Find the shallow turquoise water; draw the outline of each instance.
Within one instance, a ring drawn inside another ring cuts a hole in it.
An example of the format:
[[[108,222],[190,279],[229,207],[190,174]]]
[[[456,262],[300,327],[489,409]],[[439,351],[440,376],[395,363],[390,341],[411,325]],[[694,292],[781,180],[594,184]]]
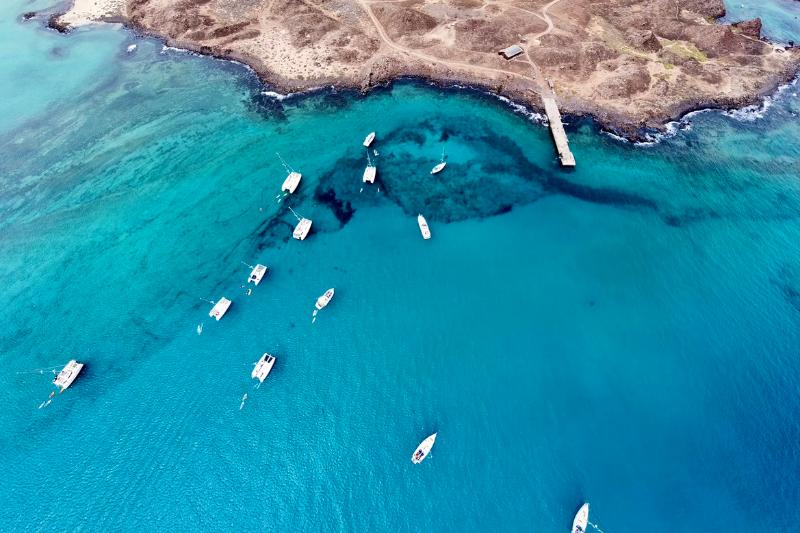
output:
[[[764,114],[696,114],[678,135],[649,148],[624,144],[598,132],[590,121],[574,120],[569,131],[579,165],[574,173],[558,169],[548,131],[490,97],[403,82],[365,98],[331,91],[279,102],[264,96],[250,74],[238,66],[161,49],[161,44],[106,27],[65,36],[13,19],[32,5],[17,2],[0,7],[1,40],[14,44],[0,48],[0,294],[8,313],[0,328],[0,373],[1,521],[5,530],[128,530],[566,531],[579,504],[591,501],[591,520],[607,531],[791,531],[797,522],[800,400],[800,247],[800,134],[798,86],[787,88]],[[293,217],[276,198],[283,176],[276,151],[305,175],[289,204],[314,221],[314,233],[303,243],[290,239]],[[46,408],[36,409],[52,390],[49,376],[29,372],[73,357],[88,363],[77,383]],[[380,183],[362,190],[363,135],[376,128]],[[259,390],[249,380],[250,365],[267,349],[279,357],[274,371]],[[269,263],[272,270],[251,297],[241,287],[249,271],[240,261]],[[431,458],[415,468],[408,459],[416,444],[434,430],[440,433]],[[205,300],[225,295],[235,301],[227,317],[212,324]],[[331,285],[337,296],[311,325],[312,302]],[[419,211],[427,215],[435,238],[422,242],[414,217]],[[426,175],[445,145],[449,167],[436,179]]]

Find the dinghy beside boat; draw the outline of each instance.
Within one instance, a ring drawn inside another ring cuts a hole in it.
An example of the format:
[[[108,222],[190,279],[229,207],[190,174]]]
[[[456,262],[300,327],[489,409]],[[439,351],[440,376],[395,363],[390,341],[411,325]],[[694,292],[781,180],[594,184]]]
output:
[[[218,321],[223,317],[231,305],[232,301],[224,297],[222,297],[216,302],[209,313],[209,316],[216,319]]]
[[[434,433],[422,441],[412,455],[412,460],[411,458],[413,464],[418,464],[426,458],[430,452],[435,442],[436,437],[438,433]]]
[[[74,360],[70,360],[57,375],[53,382],[55,386],[61,389],[60,392],[62,392],[68,388],[75,380],[85,365]]]

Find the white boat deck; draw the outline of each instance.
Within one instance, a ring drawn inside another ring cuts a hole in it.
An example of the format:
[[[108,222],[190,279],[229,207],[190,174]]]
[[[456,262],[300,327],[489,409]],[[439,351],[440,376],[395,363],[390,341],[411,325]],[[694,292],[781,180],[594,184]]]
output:
[[[57,387],[61,388],[61,392],[67,389],[74,381],[84,366],[84,363],[79,363],[75,360],[70,360],[58,374],[52,383]]]
[[[233,301],[223,297],[218,300],[209,313],[209,316],[216,319],[218,321],[223,317],[228,310]]]
[[[275,361],[275,357],[265,352],[256,364],[251,374],[251,377],[259,380],[259,382],[263,383],[264,379],[268,376],[274,365]]]
[[[257,264],[253,269],[248,279],[248,283],[253,283],[258,286],[269,268],[265,265]]]
[[[302,177],[300,173],[293,171],[288,174],[287,178],[283,182],[281,190],[290,193],[294,193],[298,186]]]
[[[302,218],[298,223],[293,232],[293,237],[298,240],[304,240],[308,234],[311,228],[312,220],[306,218]]]
[[[375,166],[367,166],[364,171],[363,176],[363,183],[374,183],[376,176],[376,170],[377,170]]]

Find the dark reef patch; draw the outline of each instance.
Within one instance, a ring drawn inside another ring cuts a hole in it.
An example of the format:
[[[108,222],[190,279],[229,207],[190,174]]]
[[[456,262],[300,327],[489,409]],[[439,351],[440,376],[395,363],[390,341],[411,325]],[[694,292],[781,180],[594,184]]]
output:
[[[351,202],[337,197],[336,191],[331,187],[323,187],[323,182],[317,187],[314,197],[316,201],[329,207],[342,227],[348,223],[353,216],[355,212]]]

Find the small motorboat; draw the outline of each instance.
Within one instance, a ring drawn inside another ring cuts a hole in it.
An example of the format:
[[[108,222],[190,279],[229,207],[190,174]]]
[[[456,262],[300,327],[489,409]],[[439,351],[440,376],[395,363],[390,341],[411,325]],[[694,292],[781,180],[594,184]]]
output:
[[[216,302],[209,313],[209,316],[216,319],[218,321],[222,318],[229,308],[232,303],[232,301],[224,297],[222,297]]]
[[[330,288],[321,296],[317,299],[315,306],[317,310],[321,310],[328,305],[328,304],[333,297],[335,292],[333,288]]]
[[[431,233],[428,225],[426,220],[424,216],[418,213],[418,224],[422,235],[425,240],[431,239]]]
[[[363,142],[363,146],[365,147],[369,147],[374,140],[376,135],[377,134],[373,131],[368,134]]]
[[[438,433],[434,433],[422,441],[412,455],[412,460],[411,458],[413,464],[418,464],[426,458],[430,452],[435,442],[436,437]]]
[[[584,503],[581,507],[576,514],[574,518],[571,533],[585,533],[588,524],[589,510],[589,503]]]
[[[274,365],[276,358],[268,353],[264,353],[259,360],[255,363],[253,371],[251,373],[251,377],[259,380],[259,382],[263,383],[264,379],[268,376]],[[243,400],[246,399],[246,394]]]
[[[257,264],[253,269],[248,279],[248,283],[253,283],[257,286],[259,285],[262,279],[266,273],[268,269],[266,265]]]
[[[74,360],[70,360],[65,366],[57,375],[53,382],[55,386],[61,388],[60,392],[62,392],[68,388],[74,381],[85,365]]]

